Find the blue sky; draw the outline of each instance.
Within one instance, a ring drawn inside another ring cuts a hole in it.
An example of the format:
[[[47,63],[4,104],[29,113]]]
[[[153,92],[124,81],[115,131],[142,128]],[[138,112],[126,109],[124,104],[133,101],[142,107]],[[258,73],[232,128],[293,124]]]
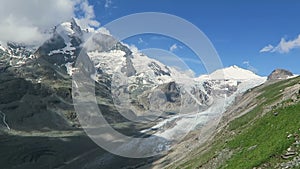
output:
[[[140,12],[160,12],[172,14],[178,16],[187,20],[195,25],[206,34],[213,44],[217,51],[225,67],[235,65],[253,70],[260,75],[267,75],[276,68],[284,68],[292,71],[293,73],[300,74],[299,66],[300,60],[300,37],[297,39],[300,32],[300,1],[294,0],[284,0],[260,1],[256,0],[248,1],[222,1],[213,0],[207,1],[185,0],[153,0],[149,1],[143,0],[88,0],[94,7],[96,19],[103,25],[123,16]],[[172,39],[166,38],[152,38],[148,35],[133,37],[127,40],[126,43],[133,44],[140,49],[155,47],[170,50],[171,46],[176,44],[172,51],[175,54],[187,60],[194,57],[192,52],[182,44]],[[187,62],[188,66],[198,74],[206,73],[200,63]],[[265,46],[272,45],[272,49],[266,50],[266,52],[260,52]],[[280,45],[282,38],[284,39]]]

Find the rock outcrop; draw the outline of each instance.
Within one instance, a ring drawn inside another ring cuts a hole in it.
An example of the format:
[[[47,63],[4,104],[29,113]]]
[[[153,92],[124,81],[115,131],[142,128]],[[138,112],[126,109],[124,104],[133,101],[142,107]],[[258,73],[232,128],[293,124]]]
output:
[[[287,79],[289,77],[293,76],[293,72],[292,74],[290,71],[282,69],[278,69],[274,70],[268,77],[268,80],[272,80]]]

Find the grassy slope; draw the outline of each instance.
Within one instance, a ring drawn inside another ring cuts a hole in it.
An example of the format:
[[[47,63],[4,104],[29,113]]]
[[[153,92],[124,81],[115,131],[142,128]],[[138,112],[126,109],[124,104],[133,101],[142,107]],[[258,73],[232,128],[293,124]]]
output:
[[[186,161],[178,166],[176,168],[199,168],[218,156],[222,150],[226,150],[234,154],[222,164],[217,167],[221,168],[238,169],[251,169],[254,167],[260,166],[264,164],[266,168],[274,168],[280,162],[284,162],[281,156],[289,146],[290,147],[295,140],[294,138],[287,139],[288,133],[299,133],[300,123],[300,103],[297,103],[290,105],[291,100],[284,101],[271,111],[264,114],[264,108],[282,98],[282,89],[299,83],[300,78],[296,78],[278,82],[260,89],[262,94],[256,98],[258,105],[250,112],[230,122],[227,127],[223,129],[220,133],[216,135],[213,142],[208,146],[209,148],[204,152],[193,152],[191,156],[187,157]],[[274,116],[273,112],[279,112],[279,116]],[[175,168],[175,166],[170,167]]]

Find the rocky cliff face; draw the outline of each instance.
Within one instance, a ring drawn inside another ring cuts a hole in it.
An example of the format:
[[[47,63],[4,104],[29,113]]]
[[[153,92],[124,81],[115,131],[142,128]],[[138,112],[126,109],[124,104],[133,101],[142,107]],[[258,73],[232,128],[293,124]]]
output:
[[[282,69],[277,69],[275,70],[269,75],[267,80],[275,80],[286,79],[292,76],[293,76],[293,72],[292,74],[290,71]]]

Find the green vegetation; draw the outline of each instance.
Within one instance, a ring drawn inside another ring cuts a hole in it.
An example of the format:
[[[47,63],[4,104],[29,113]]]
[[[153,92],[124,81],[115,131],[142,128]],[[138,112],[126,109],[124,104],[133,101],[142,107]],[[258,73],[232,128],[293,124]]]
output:
[[[287,138],[288,133],[293,133],[297,132],[300,125],[300,120],[296,117],[300,117],[300,104],[298,104],[284,108],[279,108],[277,111],[281,113],[277,116],[274,116],[273,113],[269,113],[259,119],[252,125],[234,138],[228,142],[227,147],[234,150],[238,150],[232,158],[227,162],[227,166],[224,168],[252,168],[261,164],[268,162],[272,158],[278,158],[277,161],[280,161],[280,155],[296,140]],[[252,146],[257,146],[252,150],[248,150]]]
[[[295,141],[295,137],[286,137],[290,134],[300,134],[300,102],[295,102],[291,99],[288,99],[281,101],[284,89],[299,83],[300,77],[282,81],[269,85],[260,87],[255,90],[261,94],[254,101],[257,105],[253,110],[242,116],[233,120],[220,133],[216,135],[213,142],[208,145],[203,145],[207,147],[205,151],[202,151],[201,149],[193,151],[184,163],[179,165],[177,168],[184,168],[189,169],[203,167],[218,156],[222,151],[227,150],[233,154],[228,156],[228,160],[224,158],[225,162],[221,164],[216,164],[215,167],[230,169],[251,169],[255,167],[271,168],[275,168],[278,163],[285,162],[281,157],[289,147],[291,147]],[[272,107],[272,109],[266,111],[266,107]],[[278,113],[275,116],[274,112]],[[296,150],[299,151],[299,146]]]

